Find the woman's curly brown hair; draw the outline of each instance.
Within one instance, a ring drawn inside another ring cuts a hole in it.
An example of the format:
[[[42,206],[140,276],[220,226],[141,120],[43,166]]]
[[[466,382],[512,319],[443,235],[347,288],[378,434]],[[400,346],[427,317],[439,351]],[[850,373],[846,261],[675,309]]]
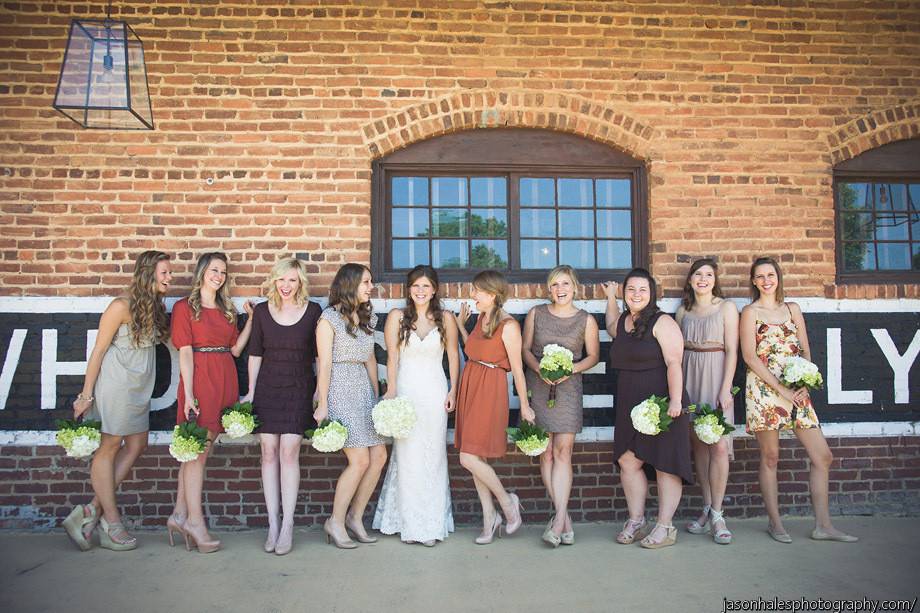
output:
[[[364,273],[370,271],[366,266],[354,263],[349,263],[342,266],[336,274],[330,287],[329,300],[329,307],[335,307],[346,323],[346,332],[356,339],[358,327],[367,334],[373,333],[370,323],[372,312],[372,306],[370,301],[361,303],[357,297],[357,292]],[[358,314],[358,325],[353,324],[353,314]]]
[[[149,250],[140,254],[137,258],[132,282],[127,291],[131,317],[130,332],[134,345],[139,347],[142,342],[152,340],[157,343],[166,341],[169,336],[169,325],[165,306],[157,287],[156,269],[159,262],[170,260],[169,255],[161,251]]]
[[[403,317],[400,323],[399,336],[399,343],[407,345],[412,331],[416,329],[416,323],[418,319],[418,314],[416,306],[410,295],[412,285],[421,278],[429,279],[433,287],[434,293],[429,303],[428,312],[433,320],[440,334],[442,347],[446,347],[446,334],[443,321],[443,313],[438,295],[439,283],[436,270],[428,265],[418,265],[409,272],[405,286],[406,306],[403,311]]]

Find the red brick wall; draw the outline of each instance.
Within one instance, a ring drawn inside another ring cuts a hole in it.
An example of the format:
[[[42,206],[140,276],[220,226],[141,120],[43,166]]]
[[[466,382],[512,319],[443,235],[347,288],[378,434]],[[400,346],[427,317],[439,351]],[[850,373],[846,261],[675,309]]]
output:
[[[144,40],[157,130],[150,132],[84,131],[50,108],[70,18],[104,16],[103,2],[9,2],[0,16],[0,295],[113,295],[127,282],[133,254],[153,246],[178,255],[177,292],[185,285],[196,253],[220,248],[232,254],[238,294],[253,295],[278,254],[307,253],[313,284],[323,288],[343,261],[369,261],[370,162],[415,140],[455,130],[502,125],[542,127],[577,133],[621,148],[649,162],[651,266],[671,294],[680,286],[687,256],[719,254],[730,293],[739,294],[752,252],[773,252],[782,244],[791,294],[834,297],[919,297],[920,285],[838,286],[834,285],[834,226],[830,174],[833,164],[889,141],[920,136],[920,11],[915,3],[832,1],[814,4],[695,2],[361,2],[290,3],[246,0],[232,4],[129,0],[116,5],[116,17],[126,18]],[[518,296],[532,295],[534,288],[517,287]]]
[[[916,515],[920,506],[920,436],[883,438],[833,437],[827,439],[836,458],[831,474],[830,495],[832,513]],[[0,528],[46,529],[57,525],[73,505],[92,497],[87,462],[63,457],[58,447],[0,447]],[[210,459],[205,485],[205,507],[213,526],[225,528],[264,526],[267,522],[261,488],[258,445],[219,445]],[[625,520],[625,499],[618,477],[612,472],[612,443],[578,443],[575,449],[571,514],[575,522]],[[130,480],[123,484],[118,498],[128,522],[135,526],[152,527],[164,525],[173,505],[178,465],[164,446],[153,446],[138,460]],[[301,525],[319,524],[331,511],[334,485],[345,463],[343,454],[320,454],[305,446],[301,455],[302,479],[296,522]],[[725,503],[730,517],[747,517],[764,515],[757,482],[758,456],[753,438],[738,439]],[[514,451],[494,465],[505,486],[521,495],[527,521],[541,523],[551,515],[550,503],[540,480],[538,462]],[[781,509],[785,513],[804,516],[811,513],[808,491],[808,462],[804,449],[794,440],[783,440],[779,468]],[[480,522],[478,499],[470,477],[460,466],[452,449],[449,458],[455,521],[461,526]],[[686,488],[678,515],[689,518],[703,505],[698,488]],[[653,499],[649,500],[650,513],[656,505]]]

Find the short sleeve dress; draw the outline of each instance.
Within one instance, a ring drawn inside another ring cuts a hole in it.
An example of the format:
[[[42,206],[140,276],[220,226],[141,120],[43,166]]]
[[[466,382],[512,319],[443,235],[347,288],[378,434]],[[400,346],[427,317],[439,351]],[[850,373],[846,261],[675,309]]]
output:
[[[177,350],[191,345],[193,352],[193,392],[198,403],[199,414],[196,422],[215,434],[224,432],[220,421],[221,411],[239,401],[239,385],[235,361],[229,349],[237,342],[239,334],[237,327],[228,321],[222,310],[202,307],[199,318],[195,321],[187,297],[175,304],[172,311],[171,330],[172,341]],[[183,408],[185,404],[185,390],[181,372],[178,392],[177,425],[186,421]]]
[[[249,355],[262,358],[253,398],[254,410],[260,424],[257,432],[268,434],[294,434],[303,435],[305,430],[314,426],[312,402],[316,386],[316,381],[313,366],[316,356],[316,344],[315,331],[322,309],[315,303],[309,302],[300,320],[290,326],[277,323],[270,313],[268,301],[257,305],[254,310],[252,331],[249,343]]]

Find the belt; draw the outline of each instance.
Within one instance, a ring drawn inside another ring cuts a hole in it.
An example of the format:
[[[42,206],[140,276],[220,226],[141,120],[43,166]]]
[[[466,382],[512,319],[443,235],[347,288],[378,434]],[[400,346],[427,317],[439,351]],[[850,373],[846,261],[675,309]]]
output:
[[[685,347],[685,351],[700,352],[724,352],[724,347]]]
[[[202,347],[193,347],[193,352],[210,353],[228,353],[231,351],[230,347],[222,346],[206,346]]]
[[[505,369],[497,364],[483,361],[481,360],[472,359],[469,361],[475,362],[484,366],[488,368],[493,369],[499,368],[500,369],[505,370]]]

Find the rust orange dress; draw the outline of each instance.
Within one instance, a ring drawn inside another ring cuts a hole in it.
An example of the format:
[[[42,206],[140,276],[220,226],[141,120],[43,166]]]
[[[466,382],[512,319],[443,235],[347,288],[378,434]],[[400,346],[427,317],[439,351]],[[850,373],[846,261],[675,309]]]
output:
[[[507,374],[511,368],[507,353],[502,340],[502,329],[511,318],[501,321],[490,339],[486,338],[481,330],[484,317],[480,318],[466,342],[465,351],[469,360],[464,367],[458,394],[458,406],[455,424],[455,447],[463,452],[486,458],[499,458],[505,455],[507,444],[507,430],[509,415],[509,404]],[[479,362],[495,365],[491,368]]]

